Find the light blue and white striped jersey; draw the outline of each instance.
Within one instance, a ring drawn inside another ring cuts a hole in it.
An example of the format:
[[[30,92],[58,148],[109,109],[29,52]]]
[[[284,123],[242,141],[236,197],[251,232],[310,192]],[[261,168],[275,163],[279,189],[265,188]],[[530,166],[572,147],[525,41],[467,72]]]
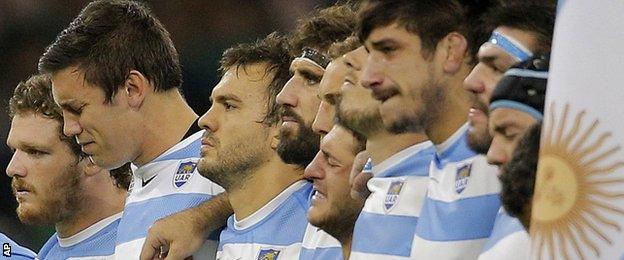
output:
[[[220,235],[219,250],[217,254],[217,259],[231,260],[282,259],[297,259],[300,254],[302,242],[307,225],[307,211],[310,203],[309,199],[312,191],[312,184],[304,179],[294,183],[257,211],[244,219],[237,221],[234,214],[228,218],[227,227]]]
[[[477,259],[491,233],[498,210],[501,204],[499,199],[500,185],[497,175],[498,169],[488,164],[485,157],[474,152],[467,146],[467,135],[468,125],[465,124],[445,142],[436,146],[436,153],[430,167],[430,177],[427,193],[417,227],[412,250],[412,258],[419,259]]]
[[[221,187],[200,175],[197,170],[197,163],[200,158],[201,137],[204,131],[199,131],[183,140],[152,161],[138,168],[133,167],[133,183],[125,205],[124,212],[119,227],[115,254],[118,259],[138,259],[149,228],[153,223],[159,219],[189,208],[194,207],[224,191]],[[199,252],[194,255],[195,259],[214,259],[218,243],[216,235],[207,240]]]
[[[429,167],[435,151],[432,142],[426,141],[409,147],[395,154],[372,168],[373,177],[368,181],[367,185],[372,194],[368,197],[355,225],[350,259],[393,259],[410,258],[412,246],[418,220],[425,196],[428,183]]]
[[[35,259],[36,255],[33,251],[25,247],[21,246],[2,233],[0,233],[0,242],[2,245],[2,254],[0,254],[0,259],[24,260],[30,260]]]
[[[530,258],[530,238],[528,233],[518,219],[510,216],[501,208],[497,215],[492,233],[479,257],[479,260],[495,260],[499,259],[514,260],[524,260]]]
[[[301,252],[299,260],[343,260],[342,248],[339,241],[318,227],[308,224],[306,230],[303,240]]]
[[[36,258],[43,260],[50,259],[71,259],[75,260],[98,259],[114,259],[115,245],[115,241],[117,234],[117,230],[122,214],[121,212],[99,221],[85,229],[70,237],[66,238],[59,238],[56,232],[44,245]]]

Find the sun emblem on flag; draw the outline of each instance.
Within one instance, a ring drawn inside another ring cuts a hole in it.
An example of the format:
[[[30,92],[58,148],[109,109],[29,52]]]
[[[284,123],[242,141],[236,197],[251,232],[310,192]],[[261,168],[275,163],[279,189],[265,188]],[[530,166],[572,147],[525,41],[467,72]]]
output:
[[[557,115],[554,101],[551,105],[549,121],[545,123],[541,141],[540,152],[532,211],[531,230],[533,249],[536,259],[548,258],[554,260],[556,251],[567,260],[574,256],[583,259],[601,256],[598,244],[613,244],[613,237],[622,231],[622,226],[614,220],[624,217],[624,209],[613,204],[614,200],[624,199],[624,193],[614,185],[624,184],[624,163],[621,155],[616,155],[621,149],[620,145],[608,142],[611,136],[610,132],[596,133],[600,122],[596,119],[590,124],[585,123],[586,111],[582,111],[576,115],[572,124],[568,127],[569,105],[565,105],[561,114]],[[594,252],[593,256],[585,255],[587,251]]]

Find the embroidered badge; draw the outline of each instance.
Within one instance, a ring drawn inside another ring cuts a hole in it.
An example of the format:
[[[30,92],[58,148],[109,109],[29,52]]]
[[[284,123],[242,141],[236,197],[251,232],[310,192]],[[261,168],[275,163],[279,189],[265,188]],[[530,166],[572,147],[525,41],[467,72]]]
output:
[[[261,249],[257,258],[257,260],[277,260],[280,253],[280,251],[279,250],[271,249]]]
[[[185,184],[190,179],[194,172],[196,167],[196,163],[192,162],[185,162],[180,164],[175,174],[174,173],[173,183],[176,188],[179,188]]]
[[[464,191],[468,184],[469,178],[471,174],[471,164],[467,164],[462,166],[458,167],[456,174],[455,183],[455,189],[458,194]]]
[[[390,185],[387,192],[384,202],[384,208],[386,212],[390,211],[396,204],[399,198],[400,194],[401,191],[404,184],[404,181],[393,181]]]

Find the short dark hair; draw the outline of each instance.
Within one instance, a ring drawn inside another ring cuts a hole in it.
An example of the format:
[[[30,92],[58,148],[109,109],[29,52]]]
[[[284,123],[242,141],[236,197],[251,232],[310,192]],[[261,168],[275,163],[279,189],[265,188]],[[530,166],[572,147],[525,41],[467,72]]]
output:
[[[276,103],[276,97],[282,89],[291,76],[289,69],[292,58],[289,53],[288,44],[287,39],[274,32],[262,39],[250,44],[240,44],[234,47],[228,49],[224,52],[220,61],[220,70],[223,74],[230,68],[234,66],[238,69],[242,67],[244,69],[247,65],[266,63],[267,67],[265,75],[273,74],[271,82],[267,87],[267,109],[263,123],[270,125],[277,124],[280,119],[278,111],[280,106]]]
[[[556,9],[554,1],[550,0],[540,0],[538,1],[512,1],[504,2],[489,11],[483,18],[486,28],[489,32],[493,31],[496,27],[504,26],[527,31],[534,32],[537,37],[537,49],[533,52],[550,53],[552,42],[555,19]]]
[[[541,128],[541,123],[537,123],[527,131],[519,142],[513,153],[512,159],[501,168],[502,173],[499,177],[502,183],[501,200],[504,208],[508,214],[521,220],[525,220],[530,218],[530,212],[526,212],[530,207],[533,196],[537,167],[539,151]],[[529,224],[522,222],[527,226]]]
[[[71,66],[76,66],[84,72],[86,81],[103,89],[106,95],[106,101],[110,102],[118,89],[122,85],[132,69],[140,72],[153,84],[156,91],[163,91],[180,87],[182,83],[182,77],[178,54],[168,32],[147,6],[137,2],[120,0],[101,0],[89,3],[65,30],[61,32],[39,60],[39,73],[54,73]]]
[[[358,36],[361,42],[365,41],[373,30],[382,26],[386,26],[396,23],[412,33],[419,36],[422,42],[422,53],[425,58],[430,56],[434,52],[438,42],[451,32],[458,32],[467,37],[467,28],[465,20],[465,14],[463,6],[457,1],[453,0],[369,0],[360,11],[358,17]]]
[[[299,56],[304,47],[312,47],[322,52],[326,52],[331,44],[342,41],[352,34],[355,26],[356,10],[355,12],[356,5],[349,3],[342,3],[323,9],[316,10],[312,15],[297,21],[297,25],[290,38],[291,51],[293,56]]]
[[[55,120],[58,124],[58,132],[60,140],[66,143],[69,147],[78,162],[88,156],[82,152],[80,145],[77,142],[75,138],[71,138],[63,134],[63,118],[61,109],[54,101],[51,88],[52,84],[49,75],[33,75],[27,80],[18,84],[14,91],[13,95],[9,101],[9,114],[11,118],[17,115],[25,115],[30,113],[43,115],[44,117]],[[110,175],[113,179],[116,185],[127,190],[130,182],[131,177],[130,166],[128,164],[116,169],[110,171]]]

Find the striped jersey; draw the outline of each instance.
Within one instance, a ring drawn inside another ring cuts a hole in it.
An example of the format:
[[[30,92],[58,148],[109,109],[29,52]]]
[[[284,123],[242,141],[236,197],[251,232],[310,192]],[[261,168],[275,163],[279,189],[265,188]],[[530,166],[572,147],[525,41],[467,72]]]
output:
[[[309,199],[312,192],[312,184],[304,180],[300,180],[291,185],[265,205],[251,215],[241,220],[236,220],[235,214],[228,218],[226,229],[220,234],[219,249],[216,259],[243,260],[270,259],[274,260],[289,259],[297,259],[300,254],[302,241],[308,224],[307,219],[307,211],[310,203]]]
[[[2,254],[0,254],[0,259],[24,260],[30,260],[35,259],[36,255],[33,251],[25,247],[21,246],[2,233],[0,233],[0,242],[2,245]]]
[[[371,193],[367,199],[361,213],[356,222],[353,235],[351,259],[394,259],[409,258],[411,254],[416,227],[425,196],[428,183],[429,167],[435,151],[431,142],[427,141],[407,148],[395,154],[372,168],[373,177],[368,181],[367,185]]]
[[[117,234],[117,230],[122,212],[116,214],[99,221],[85,229],[70,237],[66,238],[60,238],[56,233],[44,244],[37,257],[39,259],[72,259],[76,260],[99,259],[114,259],[115,245],[115,241]]]
[[[467,146],[467,135],[468,125],[466,124],[459,129],[446,141],[436,147],[436,152],[430,168],[430,176],[427,193],[421,213],[414,238],[411,257],[418,259],[477,259],[491,233],[498,210],[501,204],[499,199],[500,185],[497,175],[497,168],[488,164],[485,157],[477,154]]]
[[[183,140],[150,162],[138,168],[133,166],[133,182],[130,189],[130,193],[125,203],[124,213],[120,222],[115,254],[118,259],[138,259],[149,227],[157,220],[189,208],[194,207],[224,191],[221,187],[200,175],[197,170],[201,144],[201,137],[204,131],[199,131]],[[216,253],[217,237],[212,235],[195,255],[195,259],[214,259]]]
[[[301,252],[299,260],[343,260],[342,248],[339,241],[321,229],[310,224],[308,224],[306,230],[303,240]]]
[[[479,260],[493,260],[497,259],[522,260],[530,258],[530,238],[528,233],[518,219],[510,216],[501,208],[498,212],[492,233],[479,257]]]

